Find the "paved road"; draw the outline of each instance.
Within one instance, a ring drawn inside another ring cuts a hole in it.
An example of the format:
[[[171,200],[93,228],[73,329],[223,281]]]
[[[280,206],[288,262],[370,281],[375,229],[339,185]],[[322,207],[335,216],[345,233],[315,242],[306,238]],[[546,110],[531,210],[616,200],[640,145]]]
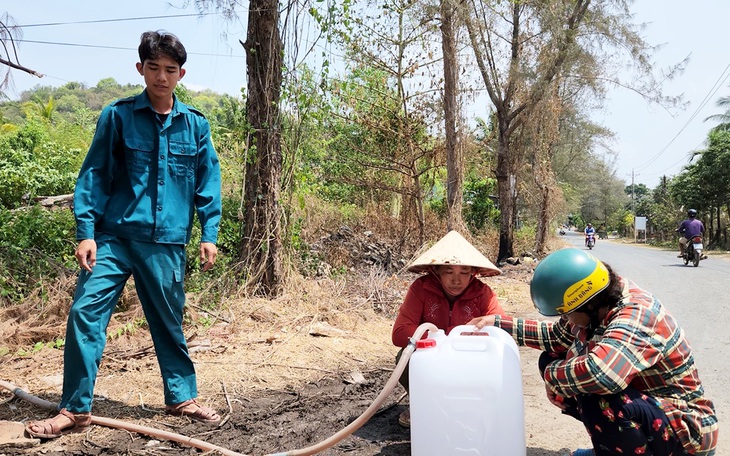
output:
[[[724,439],[725,423],[730,422],[730,293],[728,289],[730,282],[730,259],[714,256],[709,251],[709,259],[701,261],[699,266],[685,265],[677,256],[678,250],[659,249],[615,240],[599,240],[591,253],[611,266],[617,274],[632,280],[641,287],[653,293],[675,317],[683,328],[694,352],[700,375],[707,394],[715,403],[722,429],[717,455],[730,454],[730,438]],[[568,232],[564,239],[575,247],[584,249],[582,233]]]

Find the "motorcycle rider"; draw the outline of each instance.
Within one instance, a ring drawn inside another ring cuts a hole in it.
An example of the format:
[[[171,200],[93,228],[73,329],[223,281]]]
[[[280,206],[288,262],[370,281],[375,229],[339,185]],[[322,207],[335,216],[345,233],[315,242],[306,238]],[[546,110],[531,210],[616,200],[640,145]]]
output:
[[[687,213],[688,219],[684,220],[676,231],[682,235],[679,239],[679,245],[680,253],[677,258],[683,258],[687,244],[694,236],[702,236],[705,230],[705,228],[701,220],[697,219],[697,211],[694,209],[689,209]]]
[[[584,228],[585,239],[585,243],[586,247],[588,244],[588,240],[589,236],[594,236],[595,238],[595,227],[594,229],[591,223],[587,223],[587,225],[585,229]]]

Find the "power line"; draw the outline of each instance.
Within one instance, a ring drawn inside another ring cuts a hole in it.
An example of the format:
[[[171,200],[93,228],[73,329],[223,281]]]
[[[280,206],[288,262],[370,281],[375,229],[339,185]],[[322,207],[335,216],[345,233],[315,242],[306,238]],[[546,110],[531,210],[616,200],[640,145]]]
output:
[[[14,40],[18,42],[51,45],[76,47],[120,50],[137,52],[137,48],[124,47],[114,46],[96,45],[72,43],[56,42],[49,41],[29,40],[20,39],[22,40]],[[240,55],[214,54],[205,53],[187,52],[188,55],[195,55],[219,57],[242,58],[246,56]]]
[[[155,19],[184,18],[187,17],[197,17],[224,14],[222,13],[214,13],[197,13],[174,15],[149,16],[126,18],[106,19],[79,21],[45,23],[21,25],[15,26],[21,28],[42,27],[53,26],[86,24],[117,22],[133,21]]]
[[[723,71],[711,88],[702,101],[697,107],[693,113],[673,138],[656,154],[644,165],[638,168],[639,172],[647,168],[666,152],[669,147],[695,118],[704,107],[712,96],[716,95],[715,94],[728,78],[730,78],[730,73],[726,74],[730,68],[730,63]]]

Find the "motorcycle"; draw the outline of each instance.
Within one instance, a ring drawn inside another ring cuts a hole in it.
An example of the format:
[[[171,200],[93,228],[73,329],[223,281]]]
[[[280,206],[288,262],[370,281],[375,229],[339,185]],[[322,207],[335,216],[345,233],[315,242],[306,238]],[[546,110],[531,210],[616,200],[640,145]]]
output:
[[[701,236],[695,236],[687,242],[684,253],[682,257],[685,265],[687,265],[691,261],[694,267],[698,267],[700,260],[703,259],[703,240]]]
[[[595,238],[594,234],[587,234],[586,237],[585,242],[585,246],[589,248],[591,251],[595,244]]]
[[[561,235],[565,235],[566,234],[565,230],[561,228],[559,231],[560,236]]]

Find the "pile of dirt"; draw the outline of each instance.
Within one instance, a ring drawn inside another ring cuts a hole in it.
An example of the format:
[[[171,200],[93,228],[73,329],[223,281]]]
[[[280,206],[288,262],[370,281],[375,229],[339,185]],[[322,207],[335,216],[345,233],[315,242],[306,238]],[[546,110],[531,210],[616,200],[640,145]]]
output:
[[[323,236],[311,245],[310,251],[313,257],[323,259],[317,271],[317,276],[326,277],[330,275],[333,268],[345,266],[348,270],[362,271],[375,269],[387,273],[396,273],[403,270],[407,266],[408,259],[402,255],[401,248],[383,239],[378,238],[371,230],[355,231],[348,226],[343,225],[336,231]]]

